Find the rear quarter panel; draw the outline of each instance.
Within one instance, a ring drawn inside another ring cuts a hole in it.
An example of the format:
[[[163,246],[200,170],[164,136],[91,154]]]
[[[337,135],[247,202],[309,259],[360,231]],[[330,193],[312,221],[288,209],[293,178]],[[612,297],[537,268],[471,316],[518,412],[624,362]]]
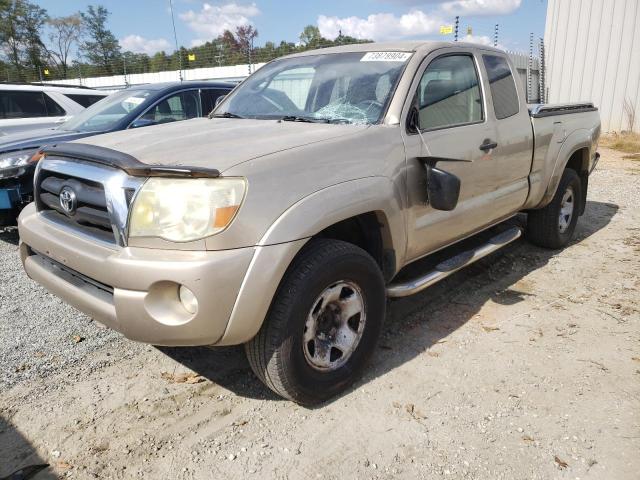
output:
[[[529,209],[542,208],[552,200],[563,172],[571,156],[579,149],[587,149],[590,166],[596,152],[600,133],[600,119],[598,111],[593,111],[536,118],[532,118],[535,140],[530,178],[530,193],[524,208]]]

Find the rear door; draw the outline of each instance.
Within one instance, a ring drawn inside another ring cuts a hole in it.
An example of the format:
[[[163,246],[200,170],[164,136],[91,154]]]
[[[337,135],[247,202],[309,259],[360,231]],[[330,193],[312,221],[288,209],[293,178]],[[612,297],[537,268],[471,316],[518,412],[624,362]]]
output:
[[[495,179],[499,173],[496,165],[492,160],[492,150],[479,148],[486,143],[492,143],[496,137],[495,125],[489,119],[490,104],[487,100],[484,86],[486,82],[476,55],[472,49],[449,48],[436,51],[425,58],[414,80],[410,101],[418,107],[421,135],[405,131],[405,146],[407,154],[407,167],[408,206],[407,213],[408,235],[407,256],[412,260],[465,236],[490,222],[496,216],[494,201]],[[453,211],[441,211],[433,209],[428,203],[426,188],[426,169],[418,157],[441,157],[456,160],[438,162],[436,167],[456,175],[461,181],[461,190],[458,205]]]

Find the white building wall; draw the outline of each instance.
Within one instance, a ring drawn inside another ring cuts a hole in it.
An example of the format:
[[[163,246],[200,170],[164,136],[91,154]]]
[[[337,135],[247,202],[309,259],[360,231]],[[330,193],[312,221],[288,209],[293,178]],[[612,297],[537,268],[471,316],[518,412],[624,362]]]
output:
[[[548,6],[545,30],[547,101],[551,103],[582,101],[591,101],[600,109],[603,131],[619,131],[630,129],[624,110],[624,100],[630,101],[635,108],[636,116],[633,131],[640,131],[640,0],[548,0]]]

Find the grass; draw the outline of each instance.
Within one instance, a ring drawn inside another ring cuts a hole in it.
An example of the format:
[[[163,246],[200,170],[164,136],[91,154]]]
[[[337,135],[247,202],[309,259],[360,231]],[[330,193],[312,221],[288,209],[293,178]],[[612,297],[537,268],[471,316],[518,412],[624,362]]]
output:
[[[600,145],[628,154],[622,158],[628,158],[636,160],[640,160],[640,134],[636,133],[613,133],[601,137],[600,141]]]

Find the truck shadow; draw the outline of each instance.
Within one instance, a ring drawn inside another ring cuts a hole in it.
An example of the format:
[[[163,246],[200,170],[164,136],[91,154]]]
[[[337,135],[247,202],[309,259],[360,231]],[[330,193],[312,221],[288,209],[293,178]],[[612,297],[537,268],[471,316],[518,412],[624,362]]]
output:
[[[447,336],[472,319],[488,301],[504,305],[514,305],[536,295],[534,286],[531,290],[514,286],[526,275],[547,265],[549,261],[562,251],[539,248],[523,240],[518,241],[465,268],[439,283],[413,296],[389,301],[387,307],[387,317],[378,348],[363,376],[352,388],[318,408],[326,405],[422,354],[435,345],[444,341]],[[242,347],[224,348],[161,348],[162,352],[208,379],[240,396],[262,399],[281,400],[263,385],[251,372]],[[580,243],[608,225],[619,209],[615,204],[589,201],[585,214],[578,223],[575,237],[570,246]],[[525,221],[523,216],[509,221],[519,223]],[[421,265],[417,262],[411,268],[420,271]]]
[[[35,480],[56,479],[59,477],[54,474],[49,466],[38,454],[32,445],[17,429],[10,421],[0,415],[0,480],[24,480],[31,479]]]

